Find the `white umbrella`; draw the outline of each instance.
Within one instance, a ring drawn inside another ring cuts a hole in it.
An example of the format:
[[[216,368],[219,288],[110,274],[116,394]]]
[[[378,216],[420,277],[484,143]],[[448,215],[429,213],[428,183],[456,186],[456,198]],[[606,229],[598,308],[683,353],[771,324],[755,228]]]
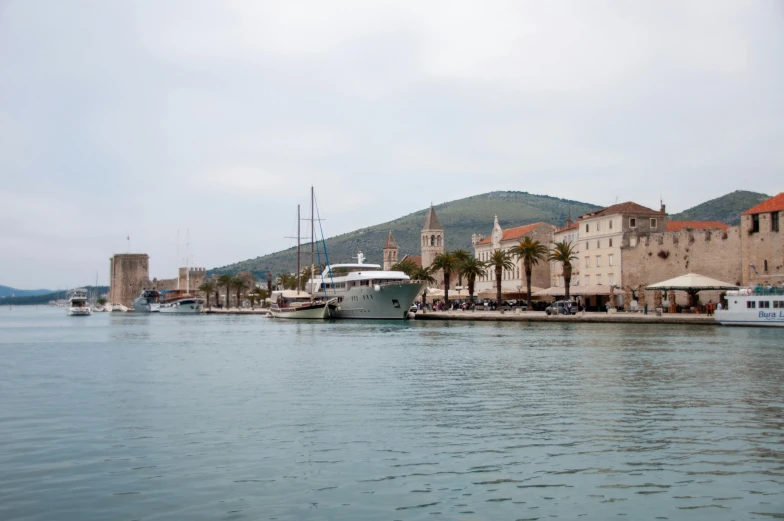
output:
[[[727,290],[738,289],[737,285],[728,283],[715,279],[694,273],[690,273],[678,277],[647,286],[646,289],[651,290],[676,290],[689,291],[712,290]]]

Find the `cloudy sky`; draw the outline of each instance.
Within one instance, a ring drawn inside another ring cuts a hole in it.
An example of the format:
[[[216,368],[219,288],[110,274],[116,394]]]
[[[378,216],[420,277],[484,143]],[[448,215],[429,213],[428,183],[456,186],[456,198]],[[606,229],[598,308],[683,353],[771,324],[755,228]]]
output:
[[[89,1],[0,0],[0,200],[3,209],[0,230],[0,283],[22,288],[68,286],[108,281],[108,257],[129,248],[151,255],[151,276],[171,277],[184,254],[188,229],[193,263],[209,268],[290,247],[297,202],[307,203],[309,185],[315,184],[328,236],[379,223],[438,203],[493,190],[522,190],[605,205],[619,198],[655,207],[661,194],[672,213],[740,188],[777,194],[784,185],[784,1],[501,2],[262,1]]]

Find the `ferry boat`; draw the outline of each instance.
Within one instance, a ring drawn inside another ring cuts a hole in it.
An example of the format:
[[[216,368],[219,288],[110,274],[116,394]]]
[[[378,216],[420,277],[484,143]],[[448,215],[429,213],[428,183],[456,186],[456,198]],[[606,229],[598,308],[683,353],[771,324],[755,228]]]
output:
[[[87,289],[78,288],[71,291],[68,299],[68,303],[66,307],[68,316],[88,316],[92,314],[90,306],[87,299]]]
[[[417,296],[425,287],[425,282],[412,280],[404,272],[382,270],[380,264],[364,264],[365,256],[359,251],[356,263],[328,265],[319,276],[309,279],[305,289],[313,295],[330,301],[329,317],[337,319],[408,319],[409,309]]]
[[[729,291],[725,294],[729,307],[725,310],[715,310],[715,319],[723,325],[751,326],[784,327],[784,288],[765,288],[758,286],[754,288],[742,288],[738,290]]]
[[[335,305],[323,299],[315,300],[311,294],[292,290],[279,292],[274,291],[272,296],[274,300],[270,309],[270,313],[273,318],[294,319],[324,319],[330,317],[330,308],[334,309]]]
[[[132,304],[135,311],[144,313],[151,312],[160,312],[159,292],[155,290],[143,290],[140,295],[140,296],[135,299]]]

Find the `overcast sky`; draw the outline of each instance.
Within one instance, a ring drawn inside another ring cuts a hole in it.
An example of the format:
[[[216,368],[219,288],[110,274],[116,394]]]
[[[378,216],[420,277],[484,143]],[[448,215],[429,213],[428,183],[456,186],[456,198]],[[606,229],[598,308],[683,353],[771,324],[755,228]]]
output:
[[[437,203],[494,190],[519,190],[606,205],[618,198],[656,207],[661,194],[672,213],[740,188],[776,194],[784,189],[784,1],[495,2],[263,1],[76,1],[0,0],[0,276],[0,283],[20,288],[69,286],[108,282],[108,257],[129,248],[151,255],[151,277],[172,277],[185,251],[185,230],[190,230],[192,263],[210,268],[290,247],[297,202],[307,204],[309,185],[315,184],[328,236],[383,222]]]

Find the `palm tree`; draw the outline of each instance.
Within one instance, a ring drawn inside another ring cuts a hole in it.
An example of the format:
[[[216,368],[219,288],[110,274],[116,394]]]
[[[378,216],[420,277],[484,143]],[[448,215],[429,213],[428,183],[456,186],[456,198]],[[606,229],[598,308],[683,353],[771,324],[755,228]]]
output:
[[[577,260],[578,256],[574,250],[574,245],[564,240],[554,244],[553,249],[548,256],[548,260],[561,263],[563,267],[563,273],[565,289],[565,299],[570,300],[570,285],[572,274],[572,261]]]
[[[237,308],[239,309],[241,306],[241,296],[244,290],[247,289],[248,285],[246,280],[240,277],[235,277],[231,280],[230,285],[231,287],[236,290],[237,302]]]
[[[462,287],[463,283],[463,276],[460,269],[463,263],[474,257],[471,253],[464,249],[457,249],[452,252],[452,254],[455,258],[458,264],[457,271],[458,281],[458,285]]]
[[[396,271],[402,271],[411,278],[414,279],[413,275],[419,268],[414,262],[409,259],[405,259],[391,266],[391,270]]]
[[[538,265],[539,262],[547,260],[548,252],[547,247],[536,240],[532,240],[530,236],[526,236],[516,245],[510,251],[518,260],[522,258],[523,261],[527,287],[527,309],[532,310],[531,297],[531,277],[533,266]]]
[[[226,309],[229,309],[229,299],[231,283],[233,278],[232,274],[223,274],[218,277],[217,284],[218,286],[226,288],[226,303],[225,305]]]
[[[453,254],[446,250],[444,253],[437,255],[433,262],[429,268],[433,271],[442,270],[444,278],[445,303],[449,303],[448,295],[451,273],[458,270],[458,263]]]
[[[460,277],[466,277],[469,295],[471,303],[474,304],[474,292],[475,282],[477,278],[484,274],[484,271],[486,267],[486,263],[473,257],[470,257],[462,262],[458,272]]]
[[[258,300],[262,308],[265,300],[267,298],[268,294],[267,290],[259,287],[255,287],[250,293],[251,303],[253,307],[254,300]]]
[[[496,300],[500,310],[502,308],[501,302],[502,298],[502,274],[503,270],[509,270],[514,269],[514,264],[511,256],[506,250],[496,249],[492,253],[489,259],[486,263],[486,267],[492,267],[495,269],[495,273],[497,296]]]
[[[210,280],[205,280],[199,287],[198,289],[205,294],[208,308],[211,309],[210,302],[210,294],[217,288],[214,282]]]
[[[423,308],[426,304],[426,300],[427,290],[428,285],[436,282],[429,269],[417,267],[415,271],[410,275],[409,275],[412,280],[416,280],[420,281],[425,282],[425,289],[423,293]]]

